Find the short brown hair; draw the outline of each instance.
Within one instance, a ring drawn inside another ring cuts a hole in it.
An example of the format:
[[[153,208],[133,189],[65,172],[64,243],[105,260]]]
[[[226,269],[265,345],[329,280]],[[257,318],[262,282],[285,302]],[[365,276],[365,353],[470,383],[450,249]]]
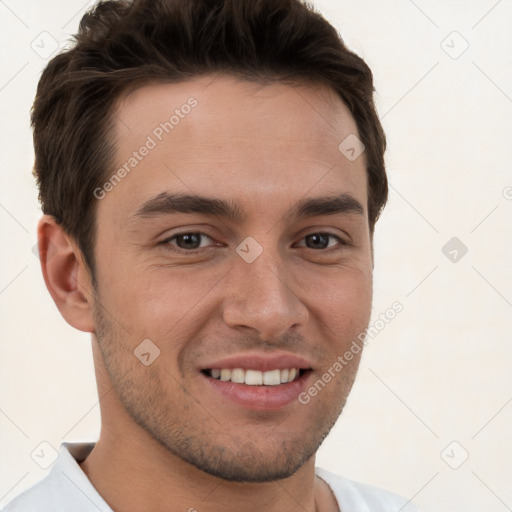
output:
[[[101,2],[83,16],[74,46],[52,59],[41,76],[32,112],[35,154],[34,174],[36,178],[43,212],[52,216],[77,243],[94,279],[95,211],[96,199],[93,192],[111,174],[114,152],[112,113],[116,100],[128,89],[154,81],[182,82],[199,75],[227,73],[250,81],[327,84],[339,95],[349,108],[357,124],[360,138],[365,146],[368,182],[368,212],[371,233],[387,198],[388,188],[384,162],[385,136],[373,102],[373,79],[371,71],[364,61],[346,47],[336,30],[310,6],[297,0],[120,0]]]

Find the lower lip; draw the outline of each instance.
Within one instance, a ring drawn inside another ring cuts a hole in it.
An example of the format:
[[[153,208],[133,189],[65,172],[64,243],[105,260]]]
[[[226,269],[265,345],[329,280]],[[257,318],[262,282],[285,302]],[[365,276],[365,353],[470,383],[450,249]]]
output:
[[[287,405],[296,400],[298,396],[306,387],[306,382],[312,371],[307,371],[297,379],[289,383],[272,386],[254,386],[218,380],[203,374],[203,376],[214,390],[226,398],[245,408],[259,410],[274,410],[282,408]]]

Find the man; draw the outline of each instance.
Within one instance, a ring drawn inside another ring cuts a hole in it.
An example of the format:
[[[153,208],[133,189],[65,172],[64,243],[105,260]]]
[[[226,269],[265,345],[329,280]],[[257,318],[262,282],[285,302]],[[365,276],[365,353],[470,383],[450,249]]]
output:
[[[82,19],[76,45],[50,62],[40,80],[32,116],[36,157],[35,168],[44,215],[38,226],[40,258],[46,286],[66,322],[91,335],[102,417],[101,435],[96,444],[64,444],[48,477],[7,506],[6,511],[277,511],[403,511],[415,509],[405,499],[315,468],[315,453],[342,411],[356,374],[362,347],[354,345],[368,325],[371,311],[374,226],[388,194],[383,159],[385,140],[373,103],[372,74],[364,62],[348,50],[328,22],[297,0],[138,0],[100,3]],[[339,355],[349,351],[354,355],[341,363]]]

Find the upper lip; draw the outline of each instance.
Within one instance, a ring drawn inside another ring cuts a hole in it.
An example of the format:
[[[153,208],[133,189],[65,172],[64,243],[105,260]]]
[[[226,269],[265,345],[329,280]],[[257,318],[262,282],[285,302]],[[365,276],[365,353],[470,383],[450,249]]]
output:
[[[287,369],[291,368],[304,369],[310,369],[312,366],[308,360],[290,353],[281,352],[272,354],[250,353],[239,354],[223,358],[201,366],[199,370],[214,369],[231,369],[238,368],[256,370],[263,372],[278,369]]]

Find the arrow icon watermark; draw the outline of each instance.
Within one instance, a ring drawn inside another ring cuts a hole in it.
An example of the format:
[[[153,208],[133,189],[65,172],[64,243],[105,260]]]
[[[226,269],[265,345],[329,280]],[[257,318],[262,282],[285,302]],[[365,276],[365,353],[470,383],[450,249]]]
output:
[[[160,349],[149,339],[145,339],[138,345],[134,351],[134,355],[146,366],[151,365],[160,355]]]

